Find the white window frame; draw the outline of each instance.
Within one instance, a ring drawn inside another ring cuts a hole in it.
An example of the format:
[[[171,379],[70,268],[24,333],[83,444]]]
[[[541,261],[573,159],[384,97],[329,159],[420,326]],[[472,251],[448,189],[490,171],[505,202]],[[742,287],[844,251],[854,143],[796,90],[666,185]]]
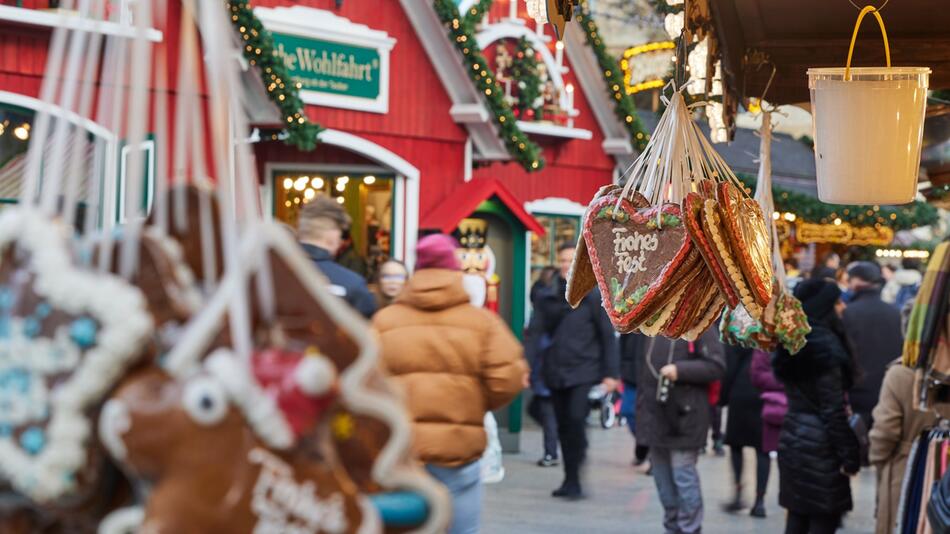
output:
[[[155,184],[155,166],[156,144],[154,139],[149,139],[134,145],[123,145],[120,151],[119,174],[117,186],[117,192],[114,211],[115,215],[113,219],[118,224],[123,224],[127,221],[126,208],[126,194],[127,168],[129,157],[133,150],[146,151],[145,164],[145,186],[146,201],[145,216],[151,213],[154,196]]]

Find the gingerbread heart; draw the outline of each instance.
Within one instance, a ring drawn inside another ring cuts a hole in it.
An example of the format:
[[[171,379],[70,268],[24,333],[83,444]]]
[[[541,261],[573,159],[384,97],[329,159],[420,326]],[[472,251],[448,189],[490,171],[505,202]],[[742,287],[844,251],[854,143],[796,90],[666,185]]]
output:
[[[713,246],[707,236],[707,232],[703,229],[703,210],[705,202],[704,197],[697,193],[689,193],[683,201],[684,220],[691,239],[705,262],[710,273],[710,278],[722,293],[730,307],[735,307],[739,305],[739,297],[725,272],[721,263],[717,258],[713,250]]]
[[[0,217],[0,407],[0,478],[35,503],[44,504],[76,497],[76,492],[93,481],[99,464],[92,418],[121,376],[139,359],[153,326],[141,294],[126,282],[109,274],[85,271],[74,265],[62,228],[39,211],[27,207],[9,208]]]
[[[712,276],[705,264],[700,264],[699,274],[685,287],[682,302],[675,315],[667,324],[663,333],[667,337],[672,339],[681,337],[684,333],[695,325],[706,312],[720,290],[712,280]]]
[[[763,308],[752,295],[739,265],[723,224],[716,200],[708,199],[704,201],[703,216],[703,229],[708,240],[711,245],[714,258],[728,278],[740,301],[752,317],[757,319],[761,316]]]
[[[725,301],[721,294],[717,291],[714,295],[713,299],[705,311],[699,318],[680,338],[689,341],[694,341],[706,331],[720,316],[725,306]]]
[[[680,206],[673,204],[651,207],[638,207],[628,200],[607,196],[592,203],[585,216],[583,234],[596,278],[602,294],[603,303],[614,326],[621,331],[629,331],[637,327],[664,306],[681,278],[686,275],[698,256],[691,255],[693,247],[682,219]]]
[[[568,275],[566,293],[567,302],[575,309],[581,301],[597,284],[585,239],[579,239],[576,245],[574,258]],[[620,197],[622,189],[619,185],[608,185],[600,188],[590,203],[592,204],[601,198],[609,196],[615,199]],[[635,193],[631,199],[631,203],[637,207],[646,207],[650,203],[639,193]]]
[[[773,273],[772,266],[772,254],[769,237],[770,227],[763,216],[761,208],[757,202],[745,195],[733,183],[723,182],[718,187],[719,207],[722,223],[733,249],[734,256],[737,260],[742,273],[754,299],[759,306],[764,307],[771,301]]]

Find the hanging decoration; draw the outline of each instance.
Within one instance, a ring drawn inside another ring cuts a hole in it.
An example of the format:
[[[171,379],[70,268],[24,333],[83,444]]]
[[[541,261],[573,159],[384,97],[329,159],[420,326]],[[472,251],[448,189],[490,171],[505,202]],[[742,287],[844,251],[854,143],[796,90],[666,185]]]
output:
[[[484,96],[488,107],[495,119],[507,148],[512,157],[528,172],[540,171],[544,166],[541,148],[527,137],[520,129],[510,106],[506,103],[503,92],[495,77],[488,69],[488,62],[477,43],[474,29],[476,22],[473,18],[461,17],[453,0],[434,0],[435,11],[448,30],[450,39],[461,54],[470,76],[478,89]]]
[[[627,94],[622,68],[615,58],[609,54],[600,36],[596,22],[591,18],[586,0],[580,0],[581,12],[577,14],[577,19],[589,45],[594,53],[602,72],[609,96],[614,100],[614,111],[616,116],[625,126],[633,144],[637,151],[644,150],[650,138],[650,134],[646,130],[636,111],[636,106],[631,96]]]
[[[229,0],[226,4],[232,24],[240,34],[243,46],[242,51],[246,60],[260,71],[263,84],[271,101],[276,105],[286,123],[283,134],[279,135],[286,143],[304,151],[309,151],[316,147],[319,134],[323,128],[307,118],[303,111],[305,107],[299,96],[300,85],[293,82],[283,63],[276,55],[272,36],[255,15],[248,0]],[[273,134],[272,138],[278,138],[278,134]]]
[[[566,289],[568,302],[576,306],[587,292],[599,285],[604,306],[615,328],[624,333],[638,330],[644,334],[692,340],[706,330],[719,315],[727,301],[737,306],[741,301],[756,320],[769,301],[773,290],[768,231],[760,206],[749,195],[692,119],[680,89],[674,91],[651,139],[632,166],[625,187],[605,186],[592,201],[583,217],[583,241],[579,242]]]
[[[729,344],[771,352],[781,343],[791,354],[795,354],[805,345],[810,326],[801,304],[787,289],[786,274],[780,248],[779,234],[776,222],[768,217],[767,224],[769,230],[764,240],[770,251],[771,272],[775,274],[768,302],[758,318],[752,316],[745,304],[725,309],[720,324],[720,338]],[[764,110],[762,114],[762,123],[760,131],[760,165],[755,196],[762,213],[774,212],[771,173],[771,111]]]
[[[576,6],[580,0],[526,0],[528,13],[537,23],[541,24],[550,22],[555,32],[556,39],[559,41],[563,39],[566,23],[572,20]]]
[[[861,12],[856,22],[845,67],[808,69],[815,143],[815,156],[819,198],[824,202],[840,204],[849,203],[901,204],[912,201],[916,195],[930,69],[925,67],[891,67],[889,46],[883,19],[875,6],[867,6]],[[851,60],[861,22],[869,12],[877,19],[884,39],[886,67],[851,68]]]

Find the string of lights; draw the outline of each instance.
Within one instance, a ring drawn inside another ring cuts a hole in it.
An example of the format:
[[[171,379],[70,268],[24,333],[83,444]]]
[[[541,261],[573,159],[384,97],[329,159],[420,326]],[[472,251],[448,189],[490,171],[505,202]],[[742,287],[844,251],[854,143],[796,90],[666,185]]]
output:
[[[453,0],[434,0],[435,11],[449,31],[449,37],[461,54],[470,76],[479,91],[485,96],[485,100],[500,130],[502,138],[511,156],[528,172],[538,171],[544,167],[541,148],[528,137],[518,126],[510,105],[504,100],[504,93],[490,69],[488,62],[477,43],[475,36],[475,26],[479,18],[471,16],[462,17]],[[472,15],[472,11],[476,10],[484,4],[491,6],[489,1],[477,3],[467,14]]]
[[[608,51],[600,36],[596,22],[591,18],[587,8],[587,1],[581,0],[581,13],[577,15],[577,20],[583,30],[589,45],[595,54],[604,77],[609,94],[614,101],[614,108],[615,114],[625,126],[636,149],[641,152],[646,146],[650,136],[636,112],[636,108],[633,98],[627,94],[620,64]]]
[[[254,14],[248,0],[229,0],[226,5],[231,14],[230,19],[232,24],[239,33],[244,45],[242,49],[243,55],[250,65],[258,68],[269,98],[277,106],[285,123],[283,132],[276,132],[269,134],[272,140],[281,140],[303,151],[309,151],[316,147],[318,134],[324,129],[319,125],[309,120],[304,113],[304,104],[299,95],[300,84],[292,82],[285,66],[275,54],[274,38]]]

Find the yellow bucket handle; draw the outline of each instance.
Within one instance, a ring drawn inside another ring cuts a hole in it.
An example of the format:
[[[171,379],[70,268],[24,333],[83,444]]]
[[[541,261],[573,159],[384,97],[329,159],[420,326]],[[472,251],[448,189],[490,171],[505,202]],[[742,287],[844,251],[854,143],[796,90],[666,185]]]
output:
[[[887,35],[883,20],[878,10],[875,6],[869,5],[862,9],[857,19],[854,29],[849,49],[844,76],[844,81],[851,81],[850,73],[852,57],[859,29],[863,19],[868,13],[872,13],[878,22],[882,33],[884,44],[886,60],[886,65],[889,69],[891,65],[889,46]]]

